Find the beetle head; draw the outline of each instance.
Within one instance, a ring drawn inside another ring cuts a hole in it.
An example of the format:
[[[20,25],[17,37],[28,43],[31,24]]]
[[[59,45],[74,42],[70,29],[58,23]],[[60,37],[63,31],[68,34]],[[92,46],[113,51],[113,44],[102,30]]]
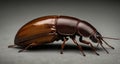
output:
[[[103,42],[108,46],[113,49],[115,48],[111,46],[102,38],[117,40],[120,40],[119,38],[115,38],[107,37],[102,36],[99,32],[96,32],[94,35],[90,36],[90,38],[94,43],[98,43],[97,47],[99,44],[103,47],[102,44]],[[107,51],[107,53],[108,53],[108,52]]]
[[[120,40],[119,38],[115,38],[107,37],[102,36],[99,32],[96,32],[94,35],[90,36],[90,40],[94,42],[95,43],[102,43],[102,41],[105,42],[105,40],[103,38],[116,40]]]
[[[93,35],[91,37],[90,35],[90,40],[95,43],[98,43],[99,39],[100,41],[101,34],[97,32]]]

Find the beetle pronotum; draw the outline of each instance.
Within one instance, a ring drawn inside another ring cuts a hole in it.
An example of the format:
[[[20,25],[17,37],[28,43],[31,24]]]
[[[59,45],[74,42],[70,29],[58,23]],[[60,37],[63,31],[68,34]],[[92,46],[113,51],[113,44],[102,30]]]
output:
[[[102,48],[108,53],[110,53],[104,48],[103,43],[103,42],[108,46],[113,49],[115,48],[111,46],[102,38],[120,40],[116,38],[104,37],[90,24],[88,22],[75,18],[76,17],[65,16],[59,15],[61,16],[56,15],[52,15],[50,16],[46,16],[35,19],[29,22],[22,27],[17,33],[15,37],[14,44],[15,42],[15,45],[11,45],[7,47],[15,47],[16,45],[19,46],[23,47],[24,45],[25,49],[20,50],[19,52],[21,52],[27,49],[32,46],[36,46],[44,44],[53,42],[54,41],[62,40],[63,42],[61,46],[61,55],[63,52],[64,46],[66,42],[69,39],[66,37],[70,37],[72,39],[73,43],[75,43],[82,53],[84,57],[85,55],[82,48],[77,42],[75,39],[76,35],[79,36],[79,40],[80,42],[91,46],[92,50],[98,55],[99,55],[96,51],[93,45],[92,44],[92,43],[82,39],[82,37],[90,38],[90,40],[101,45]]]

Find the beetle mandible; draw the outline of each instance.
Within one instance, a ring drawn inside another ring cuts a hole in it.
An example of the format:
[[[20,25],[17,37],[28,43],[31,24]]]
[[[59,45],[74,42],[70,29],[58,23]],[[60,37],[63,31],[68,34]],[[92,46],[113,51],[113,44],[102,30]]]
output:
[[[102,38],[113,39],[120,40],[116,38],[104,37],[89,23],[83,20],[81,20],[77,18],[69,16],[59,15],[52,15],[48,16],[44,16],[33,20],[29,22],[23,26],[21,28],[17,33],[15,37],[14,44],[15,45],[10,45],[7,47],[12,47],[19,46],[24,47],[26,48],[19,51],[20,52],[27,50],[27,49],[32,46],[36,46],[44,44],[49,43],[60,40],[64,41],[63,42],[61,46],[61,52],[60,52],[62,55],[63,51],[66,41],[69,39],[66,37],[70,37],[71,40],[72,38],[73,43],[75,43],[82,53],[84,57],[85,56],[85,52],[84,54],[82,47],[78,44],[76,40],[75,41],[76,36],[79,36],[79,40],[80,42],[85,44],[90,45],[91,49],[98,55],[99,55],[96,51],[94,47],[91,42],[84,40],[81,38],[84,37],[88,38],[93,42],[98,43],[99,46],[100,44],[102,48],[108,53],[110,53],[104,48],[103,43],[103,42],[108,46],[113,49],[115,48],[111,46]]]

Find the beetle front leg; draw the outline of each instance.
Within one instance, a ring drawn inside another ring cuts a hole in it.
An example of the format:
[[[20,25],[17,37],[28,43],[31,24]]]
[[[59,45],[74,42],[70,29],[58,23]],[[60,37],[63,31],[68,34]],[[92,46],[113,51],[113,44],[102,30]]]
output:
[[[92,44],[91,43],[84,40],[81,40],[80,42],[91,46],[92,50],[99,56],[99,55],[96,51],[96,50]]]
[[[106,41],[102,39],[103,42],[108,46],[113,49],[115,48],[111,46],[106,42]]]
[[[99,42],[101,46],[107,53],[108,55],[109,53],[104,47],[102,44],[103,44],[101,40],[99,40]]]
[[[96,50],[93,45],[89,42],[82,39],[82,36],[80,36],[79,41],[82,43],[89,45],[89,43],[91,47],[94,52],[98,55],[99,55],[96,51]]]

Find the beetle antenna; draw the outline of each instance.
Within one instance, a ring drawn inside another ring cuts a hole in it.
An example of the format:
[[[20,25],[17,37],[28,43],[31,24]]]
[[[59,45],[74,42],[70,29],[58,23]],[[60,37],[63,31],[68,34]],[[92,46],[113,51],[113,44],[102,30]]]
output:
[[[103,37],[101,38],[111,39],[116,40],[120,40],[119,38],[115,38],[107,37]]]

